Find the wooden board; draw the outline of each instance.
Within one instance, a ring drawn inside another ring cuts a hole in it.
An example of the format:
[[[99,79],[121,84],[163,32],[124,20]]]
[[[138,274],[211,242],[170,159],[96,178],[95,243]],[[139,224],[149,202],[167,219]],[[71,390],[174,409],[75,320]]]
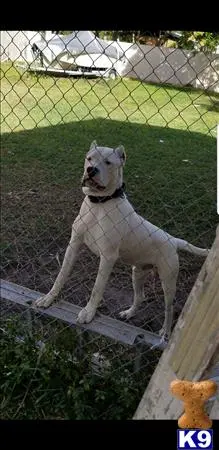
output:
[[[43,294],[4,280],[1,280],[1,285],[0,294],[2,301],[6,300],[13,303],[29,309],[37,314],[42,314],[48,317],[55,318],[67,323],[73,327],[77,326],[88,331],[91,331],[124,344],[130,345],[134,345],[139,342],[148,346],[155,346],[158,348],[164,349],[167,344],[161,343],[160,336],[143,329],[98,313],[90,324],[81,325],[77,324],[77,316],[81,309],[80,307],[64,301],[57,303],[55,303],[47,309],[36,308],[32,305],[29,305],[28,302],[33,301],[40,297]]]
[[[174,398],[170,392],[170,382],[175,379],[199,380],[205,372],[213,356],[216,352],[219,341],[219,226],[218,226],[216,238],[208,256],[205,261],[172,334],[171,338],[167,347],[164,351],[153,375],[138,407],[133,419],[178,419],[182,411],[182,402]],[[218,399],[216,399],[211,410],[211,418],[215,419],[219,417],[216,411],[218,403]]]

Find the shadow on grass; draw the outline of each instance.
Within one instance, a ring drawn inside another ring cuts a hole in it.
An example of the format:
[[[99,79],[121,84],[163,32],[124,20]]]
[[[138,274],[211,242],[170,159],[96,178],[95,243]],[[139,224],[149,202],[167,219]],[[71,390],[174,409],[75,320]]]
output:
[[[130,201],[138,212],[149,220],[172,234],[189,240],[193,243],[205,247],[210,247],[215,237],[215,231],[218,218],[216,211],[216,139],[202,134],[173,129],[163,128],[110,120],[96,119],[12,133],[2,134],[2,180],[3,184],[2,205],[2,229],[3,277],[21,285],[44,292],[49,290],[58,272],[71,231],[72,222],[78,213],[83,196],[80,185],[85,154],[92,140],[96,139],[99,144],[109,146],[125,145],[127,155],[127,162],[124,172],[124,177]],[[97,271],[97,261],[90,252],[85,249],[81,254],[80,258],[62,294],[65,299],[83,306],[90,294]],[[130,268],[118,265],[113,272],[105,296],[106,301],[100,311],[117,318],[117,313],[131,304],[133,294],[131,285]],[[154,280],[150,277],[146,288],[148,304],[147,312],[140,310],[131,323],[147,328],[150,322],[150,329],[157,332],[161,325],[163,314],[163,294],[160,284],[156,281],[156,299],[154,293]],[[175,312],[180,312],[181,307],[192,287],[203,262],[201,258],[180,254],[180,273],[176,297]]]
[[[127,154],[127,163],[124,173],[127,190],[131,201],[139,212],[158,225],[164,227],[171,233],[179,234],[198,243],[199,236],[207,234],[207,240],[206,244],[210,244],[214,236],[216,221],[216,139],[202,134],[167,128],[151,127],[144,125],[100,119],[96,119],[30,130],[3,134],[2,139],[2,179],[5,191],[16,191],[32,189],[46,188],[54,194],[57,188],[57,202],[59,202],[59,188],[63,191],[74,188],[76,197],[81,201],[82,197],[80,186],[80,180],[83,170],[83,162],[85,154],[92,140],[96,139],[101,145],[116,146],[121,143],[125,146]]]
[[[219,100],[214,99],[214,100],[212,99],[210,104],[203,104],[205,105],[199,104],[202,106],[208,111],[211,112],[219,112]]]

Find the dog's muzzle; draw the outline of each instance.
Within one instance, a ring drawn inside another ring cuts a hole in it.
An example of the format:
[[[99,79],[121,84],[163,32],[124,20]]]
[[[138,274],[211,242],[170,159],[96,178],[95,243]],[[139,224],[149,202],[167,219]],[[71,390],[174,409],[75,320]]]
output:
[[[86,186],[86,183],[88,183],[88,186],[91,187],[93,186],[94,187],[97,189],[101,190],[105,189],[105,186],[100,185],[94,178],[99,172],[98,168],[90,166],[87,169],[87,177],[85,176],[83,177],[82,182],[82,186]]]
[[[90,166],[90,167],[87,168],[87,171],[89,178],[93,178],[96,174],[97,176],[98,171],[99,170],[95,167]]]

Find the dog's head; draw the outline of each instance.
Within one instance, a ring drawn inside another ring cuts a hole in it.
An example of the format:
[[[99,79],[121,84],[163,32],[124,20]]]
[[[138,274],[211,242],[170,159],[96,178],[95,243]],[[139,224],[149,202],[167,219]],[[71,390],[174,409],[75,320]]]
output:
[[[102,147],[97,145],[95,140],[91,145],[85,159],[84,168],[84,173],[82,179],[82,189],[85,195],[100,196],[105,196],[112,195],[116,189],[121,187],[123,180],[123,168],[126,158],[124,147],[120,146],[116,148]]]

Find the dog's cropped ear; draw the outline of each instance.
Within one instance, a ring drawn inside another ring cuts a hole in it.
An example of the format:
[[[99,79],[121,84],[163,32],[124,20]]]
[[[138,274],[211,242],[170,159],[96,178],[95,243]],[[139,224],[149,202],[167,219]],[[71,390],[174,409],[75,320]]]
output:
[[[97,143],[95,139],[91,144],[90,146],[90,150],[92,150],[96,148],[97,147]]]
[[[115,150],[114,150],[116,154],[117,154],[121,161],[123,165],[125,164],[126,160],[126,156],[125,149],[123,145],[118,146],[120,147],[115,148]]]

